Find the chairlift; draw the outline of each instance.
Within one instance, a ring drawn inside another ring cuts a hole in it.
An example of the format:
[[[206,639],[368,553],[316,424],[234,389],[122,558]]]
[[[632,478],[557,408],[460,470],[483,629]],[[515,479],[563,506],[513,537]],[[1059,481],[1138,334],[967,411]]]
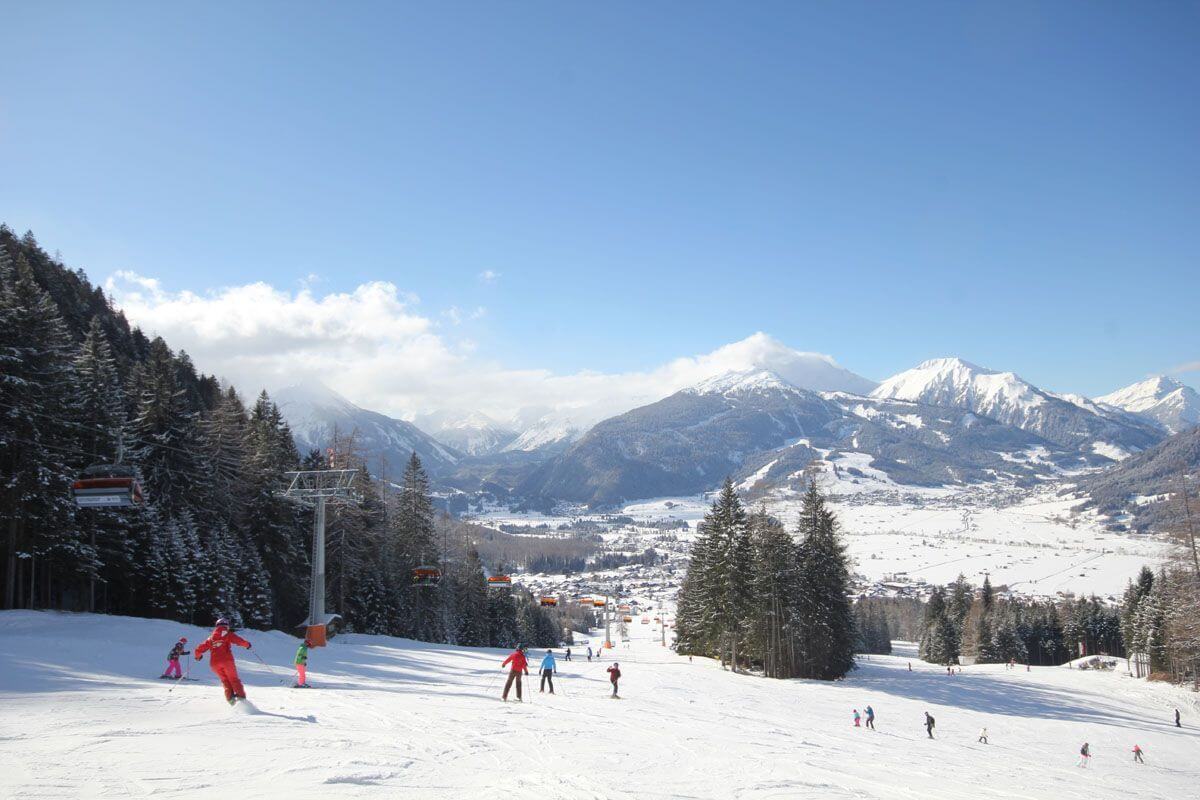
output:
[[[628,623],[632,622],[633,618],[630,616],[624,616],[623,618],[623,622]]]
[[[412,578],[414,586],[425,587],[435,587],[440,581],[442,576],[440,568],[430,565],[423,565],[412,570]]]
[[[540,605],[550,607],[557,606],[558,602],[556,597],[547,595],[540,598]]]
[[[77,506],[83,508],[100,508],[133,507],[142,505],[144,501],[143,492],[132,467],[119,464],[95,464],[84,469],[78,478],[72,483],[71,494]]]
[[[507,589],[511,587],[511,577],[504,575],[498,575],[496,576],[489,576],[487,579],[487,585],[489,589]]]
[[[584,606],[594,606],[594,600],[590,597],[583,597],[579,599],[579,603]]]

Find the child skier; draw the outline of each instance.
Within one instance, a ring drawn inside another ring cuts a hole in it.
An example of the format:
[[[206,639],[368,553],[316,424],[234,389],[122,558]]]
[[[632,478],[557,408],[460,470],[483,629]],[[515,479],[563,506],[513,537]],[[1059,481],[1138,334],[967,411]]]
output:
[[[1077,765],[1082,768],[1086,768],[1090,757],[1090,749],[1089,744],[1085,741],[1080,750],[1080,759]]]
[[[250,650],[250,643],[229,630],[228,619],[219,618],[211,635],[195,649],[195,659],[201,661],[205,652],[211,651],[210,669],[217,675],[223,687],[226,700],[232,707],[238,699],[246,700],[244,688],[240,680],[231,648],[233,644]]]
[[[860,727],[860,715],[857,709],[853,709],[853,719],[854,727]]]
[[[159,677],[163,678],[182,679],[182,673],[179,660],[181,656],[191,654],[185,648],[187,644],[187,639],[183,636],[172,648],[168,655],[168,663],[165,672]]]
[[[615,662],[606,670],[609,674],[609,678],[613,688],[612,698],[618,698],[618,681],[621,676],[618,662]]]
[[[307,640],[304,640],[298,648],[295,656],[294,663],[298,676],[296,688],[307,688],[306,677],[306,672],[308,653],[309,648],[313,645]]]
[[[875,731],[874,721],[875,717],[875,713],[870,705],[868,705],[865,710],[866,718],[865,726]]]
[[[1145,763],[1142,756],[1143,751],[1138,744],[1135,744],[1132,751],[1134,760],[1135,762],[1144,764]]]
[[[506,665],[511,667],[502,694],[502,700],[506,702],[510,689],[515,681],[517,701],[523,703],[521,674],[528,675],[527,662],[523,646],[519,645],[502,663],[502,670]]]
[[[547,650],[540,666],[541,674],[541,680],[539,692],[544,694],[547,683],[549,683],[550,694],[554,694],[554,689],[552,677],[556,672],[556,665],[554,656],[551,650]]]

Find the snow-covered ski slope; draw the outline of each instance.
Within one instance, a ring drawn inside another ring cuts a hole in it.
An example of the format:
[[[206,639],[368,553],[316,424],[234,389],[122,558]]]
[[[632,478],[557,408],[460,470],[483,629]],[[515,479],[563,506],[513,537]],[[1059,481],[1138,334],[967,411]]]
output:
[[[3,612],[0,626],[0,798],[210,797],[263,798],[692,798],[1047,798],[1189,798],[1200,784],[1200,709],[1188,692],[1112,674],[1059,668],[1007,671],[1001,666],[965,667],[958,677],[906,657],[873,657],[843,682],[774,681],[722,672],[713,662],[676,657],[635,626],[630,648],[613,651],[600,663],[561,663],[557,695],[527,694],[525,704],[499,703],[501,651],[460,648],[372,636],[342,636],[310,657],[311,692],[282,687],[268,670],[239,649],[239,666],[254,708],[229,709],[205,664],[191,666],[196,681],[173,685],[157,679],[166,650],[180,634],[197,643],[208,631],[163,621],[33,612]],[[280,633],[246,633],[256,652],[285,676],[297,641]],[[621,700],[610,700],[604,670],[615,657],[622,664]],[[871,704],[877,713],[877,731],[853,728],[850,713]],[[1090,742],[1094,757],[1087,771],[1074,766],[1081,742]],[[936,717],[936,740],[927,739],[921,722],[926,709]],[[1132,764],[1133,744],[1144,747],[1147,765]],[[1172,727],[1172,708],[1182,709],[1185,728]],[[992,743],[975,743],[985,725]]]

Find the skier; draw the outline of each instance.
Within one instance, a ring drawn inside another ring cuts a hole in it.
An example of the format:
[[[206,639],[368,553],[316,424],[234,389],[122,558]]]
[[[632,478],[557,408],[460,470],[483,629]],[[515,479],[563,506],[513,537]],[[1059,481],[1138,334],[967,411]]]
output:
[[[615,662],[606,670],[609,674],[613,689],[612,698],[618,698],[618,681],[621,676],[618,662]]]
[[[1078,763],[1078,767],[1086,768],[1090,757],[1090,749],[1089,744],[1085,741],[1080,750],[1080,759]]]
[[[181,637],[168,654],[168,663],[165,672],[160,677],[165,678],[182,679],[182,673],[179,660],[181,656],[190,654],[190,651],[185,650],[187,643],[186,637]]]
[[[875,730],[874,722],[875,714],[872,707],[868,705],[865,710],[866,718],[865,726],[874,730]]]
[[[1135,743],[1132,751],[1133,753],[1133,757],[1135,762],[1144,764],[1145,763],[1142,756],[1143,752],[1139,745]]]
[[[980,743],[988,744],[988,736],[986,727],[980,729],[981,730],[977,741]]]
[[[571,661],[571,650],[569,647],[566,649],[565,656],[565,660],[567,661]]]
[[[540,666],[541,674],[540,692],[544,692],[547,684],[549,682],[550,694],[554,694],[554,689],[552,677],[556,672],[556,665],[554,656],[551,650],[547,650]]]
[[[911,662],[908,662],[907,667],[908,667],[907,671],[912,673]]]
[[[1174,709],[1175,727],[1181,727],[1180,712],[1178,708]]]
[[[250,650],[251,644],[231,631],[228,620],[222,617],[218,619],[211,635],[195,649],[195,657],[197,661],[203,660],[203,653],[211,651],[210,669],[217,675],[223,687],[226,700],[232,707],[238,699],[246,700],[245,690],[239,677],[231,648],[233,644]]]
[[[298,675],[298,680],[295,688],[307,688],[306,677],[306,672],[308,653],[311,644],[306,638],[297,649],[294,662]]]
[[[857,709],[853,709],[853,717],[854,727],[860,727],[860,715]]]
[[[593,652],[591,647],[590,645],[587,649],[587,659],[588,663],[590,663],[592,658]]]
[[[523,702],[521,674],[528,675],[527,660],[523,646],[518,644],[517,648],[502,662],[502,668],[511,665],[508,677],[506,681],[502,695],[502,700],[506,702],[511,687],[515,683],[518,702]]]
[[[934,738],[932,732],[935,725],[935,719],[926,710],[925,715],[925,725],[929,739]]]

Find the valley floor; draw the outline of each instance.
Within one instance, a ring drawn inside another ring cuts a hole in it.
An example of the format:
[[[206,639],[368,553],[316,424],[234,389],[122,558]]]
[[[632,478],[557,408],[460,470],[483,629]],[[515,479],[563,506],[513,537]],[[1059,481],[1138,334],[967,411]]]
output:
[[[893,657],[872,657],[842,682],[770,681],[724,672],[711,661],[674,656],[636,626],[628,649],[613,650],[599,663],[561,661],[557,695],[527,693],[525,704],[499,702],[502,652],[358,635],[340,637],[310,658],[311,691],[287,688],[248,652],[236,651],[252,705],[230,710],[205,663],[191,665],[193,680],[175,685],[158,679],[168,647],[182,634],[197,644],[208,631],[162,621],[39,612],[2,612],[0,624],[0,798],[200,797],[260,798],[425,797],[650,798],[1182,798],[1194,796],[1200,781],[1200,711],[1195,694],[1114,674],[1058,668],[1006,671],[1002,665],[967,667],[955,678],[900,651]],[[281,633],[247,633],[256,653],[288,680],[296,640]],[[614,658],[622,663],[621,700],[611,700],[604,670]],[[871,704],[877,714],[877,731],[853,728],[851,712]],[[1081,743],[1090,742],[1094,758],[1086,770],[1074,766]],[[937,718],[936,739],[929,741],[921,724],[926,709]],[[1146,765],[1131,762],[1135,742],[1145,750]],[[1184,729],[1171,726],[1175,706],[1183,711]],[[991,744],[975,742],[986,725]]]

